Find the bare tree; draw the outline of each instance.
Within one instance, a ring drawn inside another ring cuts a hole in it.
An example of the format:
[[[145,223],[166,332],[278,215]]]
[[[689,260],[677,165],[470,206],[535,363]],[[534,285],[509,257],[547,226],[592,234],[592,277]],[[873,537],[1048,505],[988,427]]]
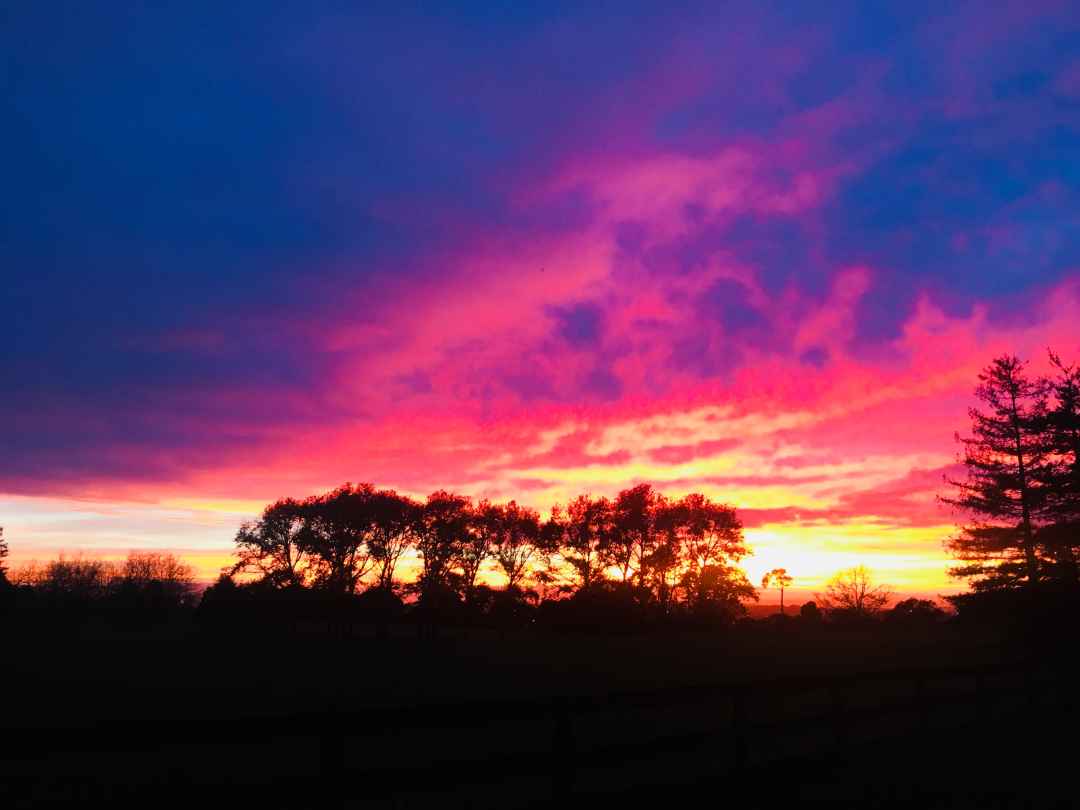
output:
[[[891,592],[885,585],[874,584],[870,571],[865,567],[861,565],[838,572],[826,585],[825,595],[814,594],[818,605],[830,613],[862,618],[870,617],[879,613],[888,603],[891,597]]]
[[[171,553],[131,551],[119,571],[119,586],[143,592],[156,591],[165,604],[181,606],[190,604],[194,595],[193,568]]]

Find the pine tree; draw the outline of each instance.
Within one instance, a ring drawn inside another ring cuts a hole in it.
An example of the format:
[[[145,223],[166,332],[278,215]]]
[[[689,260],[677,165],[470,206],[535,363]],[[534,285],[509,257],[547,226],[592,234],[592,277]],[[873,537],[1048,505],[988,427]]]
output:
[[[1050,351],[1050,360],[1055,372],[1048,384],[1054,395],[1053,405],[1048,411],[1046,423],[1047,439],[1053,455],[1049,469],[1047,511],[1051,523],[1040,530],[1038,536],[1046,551],[1057,561],[1062,579],[1071,586],[1080,585],[1080,573],[1077,562],[1080,552],[1080,368],[1074,365],[1066,365],[1059,356]]]
[[[1021,582],[1032,588],[1037,586],[1046,563],[1035,536],[1044,514],[1050,469],[1047,425],[1046,382],[1027,377],[1024,363],[1015,357],[1006,355],[996,359],[980,373],[976,397],[986,406],[985,410],[970,409],[971,437],[962,439],[967,477],[965,481],[949,480],[957,493],[941,500],[957,508],[972,519],[946,544],[961,564],[950,571],[955,576],[973,578],[973,589],[984,590],[1013,586]]]

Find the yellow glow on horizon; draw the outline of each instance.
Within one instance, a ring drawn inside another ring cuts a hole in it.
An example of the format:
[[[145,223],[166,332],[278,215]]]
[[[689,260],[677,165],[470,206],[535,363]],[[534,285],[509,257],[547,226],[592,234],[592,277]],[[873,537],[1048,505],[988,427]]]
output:
[[[247,516],[253,518],[261,514],[267,503],[260,500],[254,500],[215,498],[206,499],[196,498],[173,498],[160,501],[160,507],[168,509],[177,509],[194,511]]]
[[[949,593],[963,590],[963,585],[946,575],[950,560],[941,543],[955,530],[952,526],[900,527],[852,523],[799,526],[776,525],[747,529],[744,534],[754,554],[744,560],[744,568],[753,583],[757,584],[765,572],[777,567],[784,567],[794,579],[793,588],[818,589],[838,571],[862,564],[870,569],[876,581],[901,591],[936,592]]]

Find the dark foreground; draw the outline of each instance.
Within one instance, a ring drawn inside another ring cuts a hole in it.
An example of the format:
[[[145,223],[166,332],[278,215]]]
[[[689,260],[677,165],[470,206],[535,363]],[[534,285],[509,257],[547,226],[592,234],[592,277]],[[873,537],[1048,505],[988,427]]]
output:
[[[661,806],[692,804],[759,806],[1047,807],[1072,805],[1075,671],[1068,659],[1039,645],[1010,642],[945,626],[915,638],[839,632],[800,633],[764,626],[727,632],[612,637],[448,634],[438,639],[210,639],[182,631],[167,639],[19,639],[8,645],[0,806],[189,806],[210,802],[242,807],[418,807]]]

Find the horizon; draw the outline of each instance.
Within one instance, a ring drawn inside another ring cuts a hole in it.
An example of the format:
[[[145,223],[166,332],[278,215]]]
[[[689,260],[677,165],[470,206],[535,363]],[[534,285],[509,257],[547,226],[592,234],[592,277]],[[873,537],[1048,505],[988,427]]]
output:
[[[5,97],[9,190],[3,212],[5,395],[0,401],[0,519],[13,567],[67,553],[117,560],[133,549],[170,551],[187,560],[204,583],[234,559],[233,536],[269,503],[366,481],[421,499],[438,488],[548,510],[582,492],[610,496],[641,481],[674,498],[695,491],[736,507],[752,554],[740,563],[754,585],[776,566],[795,577],[790,594],[815,592],[837,571],[861,564],[902,597],[959,593],[945,545],[961,518],[936,500],[963,471],[954,434],[967,435],[978,372],[1003,352],[1024,357],[1035,375],[1048,369],[1047,348],[1080,361],[1080,16],[1055,2],[1003,10],[921,7],[904,16],[854,3],[813,10],[770,3],[716,12],[690,5],[675,13],[628,6],[619,17],[559,5],[536,9],[316,13],[240,3],[225,13],[208,6],[97,13],[29,7],[12,11],[0,41],[15,70]]]

